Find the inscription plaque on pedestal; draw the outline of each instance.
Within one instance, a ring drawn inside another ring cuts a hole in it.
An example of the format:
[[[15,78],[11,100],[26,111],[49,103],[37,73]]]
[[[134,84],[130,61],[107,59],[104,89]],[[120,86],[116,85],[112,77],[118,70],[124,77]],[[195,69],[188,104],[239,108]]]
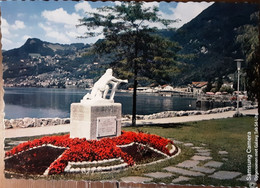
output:
[[[98,117],[97,120],[97,137],[98,137],[115,136],[117,133],[117,120],[116,116],[111,116],[113,117]]]
[[[73,103],[71,106],[71,123],[70,138],[77,138],[96,139],[100,139],[104,137],[110,137],[119,136],[121,133],[121,103],[90,104],[78,103]]]

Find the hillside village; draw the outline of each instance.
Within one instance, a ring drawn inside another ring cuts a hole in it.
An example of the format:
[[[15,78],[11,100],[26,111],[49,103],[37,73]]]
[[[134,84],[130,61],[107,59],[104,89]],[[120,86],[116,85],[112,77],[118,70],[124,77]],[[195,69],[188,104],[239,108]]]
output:
[[[4,75],[5,87],[26,87],[65,88],[85,88],[93,86],[93,78],[87,78],[86,76],[87,74],[78,75],[76,78],[72,71],[74,69],[79,72],[86,72],[94,68],[94,69],[98,67],[98,63],[81,63],[79,67],[73,68],[71,64],[68,64],[68,62],[76,62],[82,59],[82,54],[86,51],[85,48],[73,51],[72,51],[67,54],[56,53],[47,55],[43,55],[40,53],[29,53],[23,57],[19,57],[14,60],[10,60],[9,56],[4,56]],[[27,43],[34,41],[38,42],[40,39],[28,39]],[[10,63],[5,63],[6,61],[10,61]],[[17,66],[17,61],[19,62]],[[16,74],[16,76],[13,75]]]
[[[39,53],[28,53],[28,58],[20,59],[20,65],[19,74],[24,76],[9,78],[5,78],[5,87],[33,87],[56,88],[91,88],[94,83],[94,78],[87,78],[87,74],[82,74],[82,76],[76,77],[72,75],[71,71],[65,70],[67,69],[59,64],[64,61],[73,61],[77,58],[81,58],[83,50],[76,53],[67,55],[67,56],[57,54],[44,56]],[[194,81],[186,85],[179,86],[175,87],[173,85],[169,84],[155,86],[152,84],[149,86],[139,86],[137,89],[138,92],[149,93],[157,93],[159,92],[166,96],[175,93],[190,95],[199,95],[208,92],[214,93],[219,92],[232,94],[234,90],[233,83],[235,78],[235,74],[230,74],[227,79],[223,78],[219,87],[218,84],[218,79],[220,78],[215,78],[215,81],[212,82],[210,88],[207,89],[209,82],[205,81]],[[90,71],[99,67],[99,62],[91,62],[93,63],[83,64],[79,67],[77,67],[77,71],[81,72],[85,72]],[[9,70],[6,65],[3,70],[9,73],[7,74],[12,74],[14,70]],[[28,74],[28,70],[32,71],[32,66],[34,69],[34,73],[31,75]],[[133,89],[130,87],[129,87],[123,89],[131,91]],[[45,72],[41,69],[48,70]]]
[[[258,6],[251,4],[239,4],[235,5],[215,3],[191,21],[175,31],[162,31],[158,33],[179,43],[182,47],[181,54],[193,54],[195,58],[188,60],[183,60],[186,66],[180,74],[176,76],[170,81],[160,86],[153,83],[146,83],[138,86],[138,92],[166,92],[162,95],[169,95],[169,93],[183,93],[197,95],[204,93],[212,94],[221,93],[225,94],[228,93],[232,94],[236,90],[237,82],[237,78],[236,65],[233,59],[240,58],[244,58],[234,41],[237,35],[238,28],[247,24],[256,24],[250,19],[250,15],[258,10]],[[29,38],[20,48],[9,50],[3,52],[4,77],[5,87],[34,87],[57,88],[91,88],[93,84],[103,73],[105,68],[109,66],[109,57],[102,57],[88,53],[92,45],[82,43],[70,44],[54,44],[35,38]],[[242,91],[245,91],[245,77],[242,73],[241,80]],[[131,91],[131,83],[124,85],[122,89]],[[212,14],[215,12],[219,12],[218,16]],[[241,19],[237,20],[238,15]],[[221,30],[215,28],[222,28]]]
[[[35,67],[35,71],[34,75],[27,75],[21,76],[18,81],[17,78],[9,78],[5,79],[5,87],[44,87],[51,88],[49,87],[56,88],[72,88],[70,87],[79,88],[93,87],[93,79],[89,79],[82,77],[81,79],[77,79],[70,76],[70,72],[63,69],[64,67],[56,65],[65,58],[57,54],[53,56],[48,55],[46,56],[41,56],[41,54],[35,53],[29,53],[29,59],[21,59],[20,62],[22,68],[19,70],[19,74],[27,73],[27,67]],[[50,72],[41,73],[40,66],[41,68],[44,63],[44,68],[49,69],[47,68],[54,69]],[[84,68],[84,70],[82,66],[83,71],[87,71],[87,70],[91,69],[92,65],[88,63]],[[77,57],[79,57],[78,53],[76,56],[71,55],[67,57],[69,60],[73,60]],[[8,72],[11,73],[13,72]]]

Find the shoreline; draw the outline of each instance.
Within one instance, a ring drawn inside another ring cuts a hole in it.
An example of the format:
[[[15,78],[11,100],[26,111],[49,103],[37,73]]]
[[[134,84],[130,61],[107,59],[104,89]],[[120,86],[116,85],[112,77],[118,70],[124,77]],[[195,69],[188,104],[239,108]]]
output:
[[[59,125],[66,125],[70,124],[70,118],[35,118],[23,117],[25,118],[11,119],[5,119],[4,122],[5,128],[6,130],[11,129],[23,129],[27,128],[46,127],[51,127]],[[219,114],[226,112],[234,111],[237,109],[234,107],[224,107],[220,108],[216,108],[209,110],[205,111],[201,110],[177,111],[165,111],[157,113],[146,115],[136,115],[137,121],[151,121],[161,119],[167,119],[175,117],[194,117],[202,115]],[[129,125],[131,121],[132,115],[122,115],[121,122],[122,120],[122,125],[125,121],[126,126],[130,126]],[[251,107],[241,108],[245,110],[256,109],[257,109],[257,106],[249,106]]]

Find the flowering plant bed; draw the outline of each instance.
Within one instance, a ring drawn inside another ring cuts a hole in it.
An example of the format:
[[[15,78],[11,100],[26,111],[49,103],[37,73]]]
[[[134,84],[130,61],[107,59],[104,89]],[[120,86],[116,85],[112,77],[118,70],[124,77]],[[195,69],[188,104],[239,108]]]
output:
[[[65,149],[61,149],[48,146],[44,146],[42,147],[38,147],[35,149],[25,151],[21,154],[10,157],[5,160],[5,170],[21,174],[29,174],[36,175],[43,174],[45,171],[49,166],[57,157],[63,153]],[[42,156],[44,156],[44,161]]]
[[[178,150],[174,145],[172,141],[156,135],[142,133],[128,132],[122,132],[122,135],[114,138],[103,138],[99,140],[90,140],[75,138],[70,138],[69,135],[59,136],[49,136],[20,144],[11,150],[5,153],[5,170],[11,172],[44,175],[60,174],[68,172],[81,172],[85,173],[89,172],[114,170],[123,168],[137,164],[141,164],[154,161],[174,155]],[[29,169],[25,172],[23,169]]]

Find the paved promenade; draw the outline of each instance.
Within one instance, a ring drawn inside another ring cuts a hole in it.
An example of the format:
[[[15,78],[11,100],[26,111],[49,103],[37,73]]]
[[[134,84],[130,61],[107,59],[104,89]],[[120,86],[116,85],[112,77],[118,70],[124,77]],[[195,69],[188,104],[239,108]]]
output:
[[[209,120],[214,119],[219,119],[233,117],[235,111],[229,111],[227,112],[219,113],[215,114],[199,115],[176,117],[158,119],[146,120],[137,120],[137,125],[141,125],[144,124],[148,125],[159,124],[180,123],[190,122],[195,121]],[[20,137],[33,136],[50,134],[66,132],[69,132],[69,125],[58,125],[56,126],[37,127],[33,128],[25,128],[9,129],[5,130],[4,135],[5,133],[5,138]],[[257,114],[257,109],[245,110],[240,109],[240,112],[246,115],[253,115]],[[121,123],[123,126],[127,126],[131,125],[131,121],[125,121]]]
[[[139,125],[143,125],[162,124],[177,123],[181,123],[198,121],[216,119],[220,119],[233,117],[233,116],[235,113],[235,111],[230,111],[226,112],[220,113],[201,115],[194,115],[190,116],[174,117],[166,118],[147,120],[137,120],[136,124]],[[240,112],[244,114],[245,115],[253,115],[257,114],[257,109],[245,110],[240,109]],[[123,126],[131,125],[131,121],[125,121],[124,123],[123,121]]]

